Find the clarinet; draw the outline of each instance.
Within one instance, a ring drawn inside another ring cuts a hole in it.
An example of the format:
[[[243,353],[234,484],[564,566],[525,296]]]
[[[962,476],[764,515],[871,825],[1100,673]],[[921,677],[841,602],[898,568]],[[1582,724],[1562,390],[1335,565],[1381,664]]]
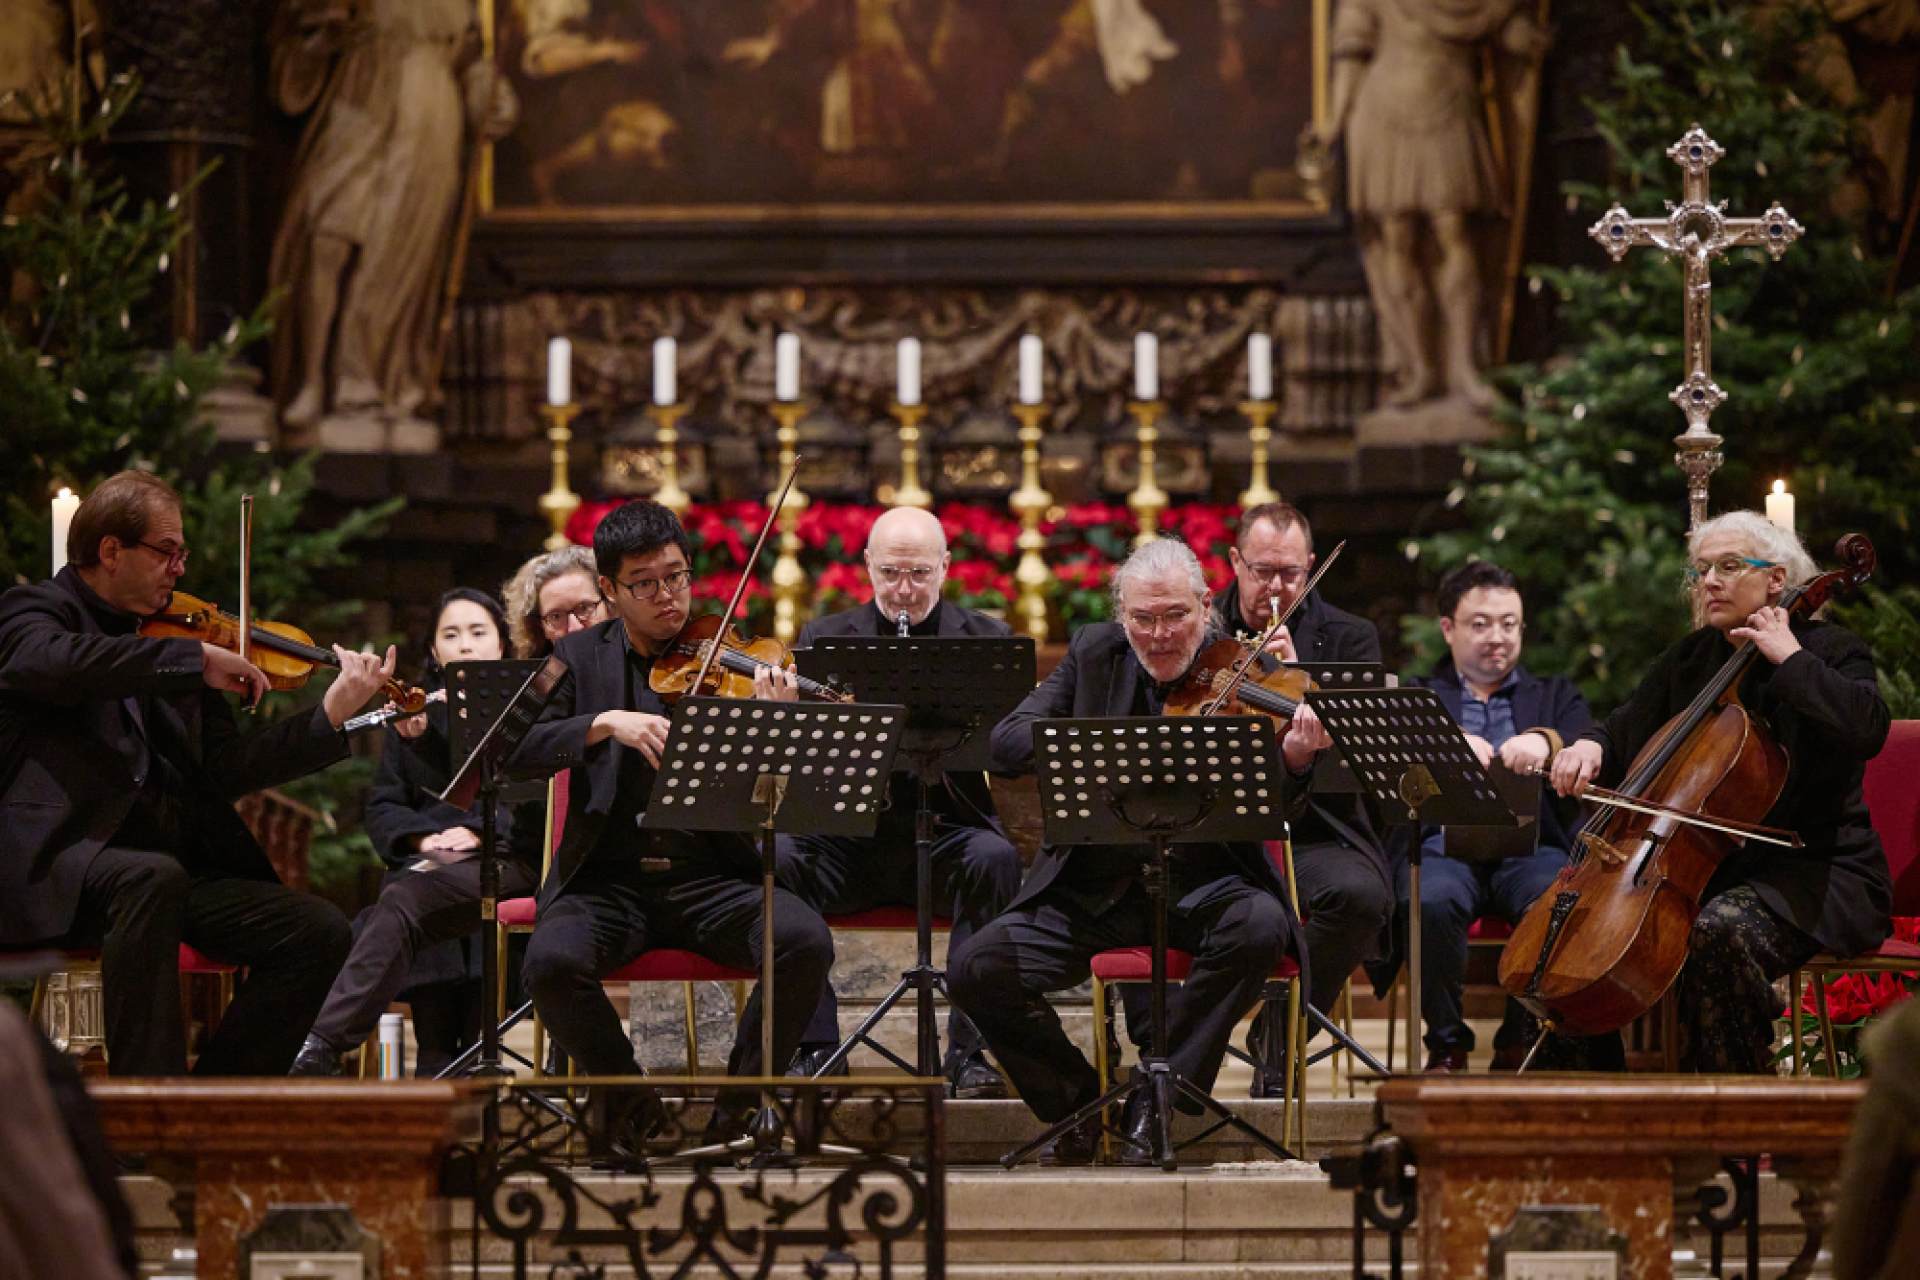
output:
[[[910,621],[908,612],[903,609],[897,615],[896,621],[898,638],[908,638],[910,633]]]

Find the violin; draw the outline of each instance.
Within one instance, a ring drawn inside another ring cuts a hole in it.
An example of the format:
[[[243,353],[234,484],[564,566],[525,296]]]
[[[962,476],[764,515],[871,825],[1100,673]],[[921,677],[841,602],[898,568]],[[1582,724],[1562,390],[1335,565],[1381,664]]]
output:
[[[309,634],[285,622],[256,620],[243,633],[240,618],[190,594],[174,591],[167,608],[143,621],[139,633],[150,638],[190,638],[241,654],[256,664],[268,679],[271,688],[284,691],[302,687],[318,666],[340,667],[337,657],[329,650],[315,645]],[[416,714],[427,704],[426,692],[390,678],[385,682],[385,693],[400,714]],[[249,641],[244,647],[240,641],[244,633]]]
[[[734,698],[752,698],[755,673],[763,668],[786,669],[792,664],[789,652],[778,640],[770,637],[748,640],[739,629],[725,623],[723,615],[709,614],[690,621],[653,664],[649,678],[650,688],[669,704],[687,693]],[[835,702],[852,702],[853,695],[796,674],[797,689],[803,698]]]
[[[1278,665],[1271,671],[1262,672],[1257,664],[1247,665],[1248,647],[1231,638],[1218,640],[1201,650],[1186,676],[1168,694],[1162,712],[1167,715],[1268,715],[1283,730],[1291,721],[1306,693],[1316,687],[1305,669]],[[1255,644],[1252,651],[1257,655],[1262,649]]]
[[[1560,1034],[1593,1035],[1614,1031],[1650,1010],[1680,973],[1702,893],[1721,862],[1747,840],[1800,848],[1797,834],[1756,824],[1778,803],[1790,762],[1766,725],[1744,707],[1738,688],[1760,651],[1745,641],[1685,709],[1668,721],[1638,753],[1617,790],[1591,789],[1581,797],[1602,807],[1575,839],[1570,863],[1524,915],[1502,953],[1498,977],[1503,988]],[[1794,616],[1809,617],[1835,595],[1864,583],[1874,568],[1876,554],[1866,536],[1843,537],[1836,551],[1847,566],[1785,593],[1778,604]]]

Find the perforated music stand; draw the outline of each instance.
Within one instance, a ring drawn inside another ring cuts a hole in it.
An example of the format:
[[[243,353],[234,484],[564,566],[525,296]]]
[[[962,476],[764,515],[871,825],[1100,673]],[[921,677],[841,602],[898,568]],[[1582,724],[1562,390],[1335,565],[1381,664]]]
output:
[[[1151,1003],[1152,1049],[1131,1080],[1122,1081],[1001,1160],[1008,1169],[1124,1096],[1140,1091],[1152,1113],[1153,1159],[1166,1172],[1178,1167],[1171,1123],[1174,1097],[1183,1095],[1217,1120],[1186,1145],[1229,1126],[1282,1160],[1295,1155],[1173,1071],[1167,1059],[1167,961],[1169,846],[1173,843],[1259,842],[1285,824],[1272,723],[1264,717],[1041,719],[1032,726],[1045,836],[1050,845],[1150,844],[1141,880],[1151,902]]]
[[[1416,826],[1409,859],[1408,971],[1409,977],[1408,1043],[1410,1059],[1421,1042],[1421,851],[1417,826],[1426,821],[1442,826],[1513,827],[1517,821],[1453,717],[1431,688],[1400,688],[1365,691],[1314,690],[1305,696],[1359,782],[1372,816],[1381,827],[1410,822]]]
[[[915,776],[916,962],[816,1072],[816,1078],[833,1072],[863,1042],[906,1072],[923,1076],[937,1075],[940,1052],[933,1005],[934,988],[945,994],[945,973],[932,964],[932,851],[935,819],[930,797],[948,771],[984,770],[990,763],[990,729],[1030,694],[1035,682],[1035,645],[1030,637],[935,637],[856,636],[819,638],[810,649],[795,650],[796,665],[808,677],[848,689],[867,702],[906,705],[909,714],[894,767]],[[916,1065],[906,1062],[871,1034],[883,1018],[910,990],[916,994]]]
[[[763,885],[761,985],[761,1075],[769,1078],[785,1064],[773,1063],[775,833],[871,836],[886,798],[890,770],[907,714],[905,706],[687,697],[680,700],[640,825],[645,829],[758,833]],[[715,1151],[748,1148],[763,1157],[780,1151],[783,1126],[768,1089],[762,1088],[762,1105],[745,1141],[680,1153],[676,1159],[694,1159]]]
[[[505,763],[538,716],[566,665],[555,655],[540,661],[473,661],[448,664],[445,670],[448,683],[449,735],[454,757],[463,762],[438,799],[464,810],[478,799],[482,810],[481,840],[478,852],[480,871],[480,915],[483,929],[496,921],[499,886],[497,811],[505,790]],[[483,1016],[478,1042],[441,1072],[439,1078],[461,1074],[488,1076],[508,1074],[500,1063],[503,1026]],[[482,944],[482,988],[490,1001],[500,984],[497,950],[490,942]],[[532,1064],[516,1053],[511,1056],[531,1070]]]

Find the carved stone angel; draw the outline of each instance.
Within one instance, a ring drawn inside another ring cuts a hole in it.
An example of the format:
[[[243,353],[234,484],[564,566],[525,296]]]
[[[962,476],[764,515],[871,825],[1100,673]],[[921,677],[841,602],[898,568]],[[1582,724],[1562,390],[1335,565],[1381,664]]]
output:
[[[471,0],[284,0],[275,17],[270,86],[276,103],[291,115],[311,112],[274,246],[269,278],[289,296],[274,337],[274,387],[285,424],[298,438],[319,424],[335,427],[329,446],[348,448],[432,447],[433,432],[415,416],[436,397],[442,325],[454,240],[463,232],[476,144],[509,131],[518,112],[510,86],[483,57]]]

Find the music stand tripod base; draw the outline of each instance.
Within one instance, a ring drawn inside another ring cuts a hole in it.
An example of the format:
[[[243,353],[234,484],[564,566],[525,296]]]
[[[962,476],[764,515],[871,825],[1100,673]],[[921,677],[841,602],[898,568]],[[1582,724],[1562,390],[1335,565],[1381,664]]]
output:
[[[1001,1160],[1010,1169],[1064,1133],[1138,1090],[1152,1110],[1152,1162],[1169,1173],[1177,1168],[1177,1148],[1172,1135],[1174,1098],[1182,1096],[1216,1121],[1188,1144],[1229,1127],[1278,1159],[1295,1159],[1293,1153],[1178,1074],[1168,1061],[1167,950],[1170,846],[1174,843],[1259,842],[1285,828],[1272,723],[1262,717],[1157,717],[1039,720],[1033,728],[1045,837],[1049,845],[1150,845],[1143,881],[1151,906],[1151,981],[1153,1054],[1143,1059],[1133,1078],[1119,1083]]]

